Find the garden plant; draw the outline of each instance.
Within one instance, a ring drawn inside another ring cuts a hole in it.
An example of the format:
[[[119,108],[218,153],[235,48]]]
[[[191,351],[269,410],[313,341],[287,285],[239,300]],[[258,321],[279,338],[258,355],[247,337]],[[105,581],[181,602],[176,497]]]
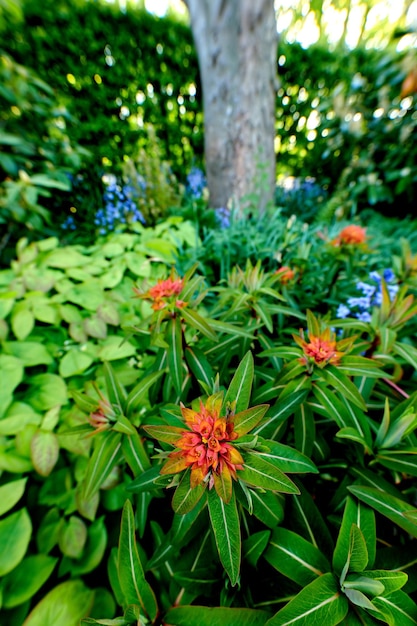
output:
[[[39,3],[27,0],[12,21],[2,20],[0,144],[0,522],[0,624],[6,626],[337,626],[417,625],[417,223],[413,216],[397,219],[383,214],[407,215],[415,200],[416,92],[404,92],[404,54],[357,47],[342,64],[346,52],[279,42],[278,132],[283,129],[279,167],[296,178],[276,188],[275,204],[259,215],[256,196],[244,203],[210,208],[202,162],[202,131],[197,62],[188,27],[170,18],[164,21],[141,11],[96,3]],[[59,54],[52,54],[63,23],[71,32]],[[311,114],[316,121],[314,142],[307,121]],[[91,34],[79,42],[80,24]],[[359,110],[361,124],[352,124]]]

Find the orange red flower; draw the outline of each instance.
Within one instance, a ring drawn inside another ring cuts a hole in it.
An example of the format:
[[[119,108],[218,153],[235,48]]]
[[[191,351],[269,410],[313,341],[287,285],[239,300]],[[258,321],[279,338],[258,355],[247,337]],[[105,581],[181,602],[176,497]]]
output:
[[[275,271],[275,275],[278,275],[281,283],[285,284],[287,283],[295,277],[295,273],[293,269],[292,269],[288,266],[283,266],[281,267]]]
[[[236,471],[243,469],[243,459],[240,452],[229,443],[239,436],[233,430],[234,425],[230,417],[221,417],[220,412],[222,401],[222,397],[210,396],[205,405],[201,402],[199,412],[181,405],[181,411],[188,429],[183,431],[178,439],[173,444],[178,449],[169,454],[167,461],[161,470],[162,474],[178,473],[188,468],[191,468],[190,485],[193,488],[205,481],[209,480],[209,488],[213,486],[216,477],[223,475],[237,479]]]
[[[308,341],[305,340],[303,332],[301,330],[301,337],[293,335],[294,340],[302,348],[304,355],[300,360],[308,366],[313,363],[323,368],[326,364],[337,365],[341,357],[344,353],[340,351],[339,346],[335,339],[334,334],[327,328],[319,334],[321,335],[317,335],[308,334]]]
[[[338,236],[334,239],[332,243],[334,246],[347,245],[356,245],[364,243],[366,239],[366,229],[363,228],[357,225],[351,224],[342,229]]]
[[[182,308],[187,305],[185,302],[179,299],[173,299],[181,293],[184,287],[184,281],[180,278],[175,278],[173,274],[169,278],[164,280],[162,279],[157,282],[153,287],[149,288],[146,292],[142,293],[136,287],[134,290],[138,297],[144,299],[152,301],[152,309],[156,311],[160,310],[164,308],[174,301],[175,306]]]

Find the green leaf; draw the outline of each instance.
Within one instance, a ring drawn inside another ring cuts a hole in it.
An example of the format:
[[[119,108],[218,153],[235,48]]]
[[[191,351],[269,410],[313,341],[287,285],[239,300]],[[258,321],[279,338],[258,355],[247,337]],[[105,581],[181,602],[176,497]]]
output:
[[[396,342],[393,346],[393,352],[401,357],[414,368],[417,369],[417,351],[415,347],[408,344],[404,344],[400,342]]]
[[[254,428],[260,421],[264,416],[269,407],[268,403],[263,405],[259,405],[255,407],[250,408],[235,414],[232,418],[234,426],[234,430],[238,435],[239,437],[245,434]]]
[[[57,558],[52,557],[42,554],[36,554],[28,557],[22,560],[20,564],[12,571],[3,578],[3,598],[4,596],[3,606],[10,609],[23,603],[32,598],[35,594],[49,578],[58,560]]]
[[[169,347],[167,353],[167,357],[168,369],[171,376],[176,393],[180,397],[182,392],[183,376],[183,362],[182,339],[182,330],[179,318],[172,318],[168,324],[168,335],[167,339]]]
[[[133,344],[115,335],[111,335],[100,342],[100,347],[98,351],[98,357],[103,361],[110,361],[127,358],[136,354],[136,349]]]
[[[129,416],[133,413],[147,392],[152,386],[161,376],[163,374],[163,370],[159,370],[161,371],[154,372],[145,377],[141,380],[137,384],[129,393],[126,400],[126,415]]]
[[[11,319],[11,323],[12,329],[14,334],[18,340],[24,340],[31,332],[34,326],[34,317],[32,312],[27,308],[20,308],[13,312]]]
[[[3,576],[12,570],[20,563],[24,556],[28,547],[32,531],[32,525],[31,520],[25,507],[1,520],[0,521],[0,576]]]
[[[161,479],[160,471],[161,467],[160,465],[156,465],[142,473],[137,477],[127,486],[127,490],[130,491],[139,493],[148,491],[153,490],[161,490],[161,484],[157,481]],[[172,478],[170,476],[166,478],[166,483],[170,482]]]
[[[417,604],[405,593],[400,590],[393,593],[386,597],[380,596],[374,599],[373,603],[377,610],[379,610],[386,619],[386,623],[390,626],[411,626],[417,624]]]
[[[284,473],[300,473],[313,472],[317,474],[318,470],[314,463],[307,457],[293,448],[284,444],[268,440],[260,439],[260,450],[257,450],[256,454],[261,458],[273,464]]]
[[[305,489],[299,481],[296,482],[300,489],[300,494],[295,498],[291,498],[288,504],[290,507],[289,513],[291,521],[291,529],[301,535],[321,551],[326,557],[330,558],[333,552],[334,547],[331,535],[324,521],[318,508],[309,492]]]
[[[266,560],[278,571],[298,584],[304,586],[308,584],[317,577],[322,575],[330,570],[330,564],[324,555],[313,545],[308,541],[295,533],[289,530],[282,528],[277,528],[273,531],[268,548],[264,555]]]
[[[382,595],[386,596],[402,588],[406,583],[408,579],[408,575],[405,573],[400,571],[378,570],[364,570],[361,575],[371,580],[380,582],[384,588],[378,595]]]
[[[52,356],[43,344],[33,341],[11,341],[3,343],[4,352],[17,358],[25,366],[48,365],[52,363]],[[3,357],[3,354],[0,358],[0,364]]]
[[[190,485],[190,472],[185,472],[178,486],[175,491],[172,502],[172,506],[175,512],[180,515],[183,515],[190,512],[196,505],[206,490],[207,484],[204,482],[193,488]]]
[[[387,376],[381,369],[381,363],[375,360],[360,356],[349,356],[344,356],[341,362],[337,367],[338,370],[349,376],[359,376],[375,378]]]
[[[62,553],[67,556],[74,559],[78,559],[81,557],[87,537],[87,528],[85,523],[79,516],[72,515],[61,528],[59,539],[59,546]]]
[[[72,577],[80,576],[89,573],[98,567],[102,561],[107,545],[107,532],[105,524],[105,518],[101,517],[93,522],[88,529],[86,541],[80,558],[68,560],[68,569]]]
[[[137,432],[133,434],[125,435],[122,439],[122,452],[124,457],[130,468],[135,476],[152,467],[143,443]]]
[[[349,378],[340,372],[337,367],[330,365],[321,370],[320,374],[323,379],[341,393],[342,397],[351,402],[360,408],[366,411],[366,406],[362,397],[357,388],[349,379]]]
[[[313,413],[309,405],[305,401],[295,409],[294,420],[294,425],[295,447],[303,454],[309,456],[312,454],[315,437],[315,423]]]
[[[254,567],[256,567],[259,559],[264,552],[268,544],[271,534],[269,530],[268,531],[264,530],[251,534],[248,538],[244,540],[242,544],[242,548],[244,559]]]
[[[205,336],[212,341],[215,342],[217,341],[217,335],[209,323],[201,316],[196,312],[185,307],[181,309],[181,315],[184,320],[191,326],[202,333]]]
[[[318,577],[297,594],[286,606],[277,613],[267,622],[266,626],[335,626],[343,621],[348,611],[348,601],[341,593],[334,577],[331,573],[327,573],[322,576]]]
[[[208,505],[211,524],[213,529],[220,560],[230,579],[232,586],[236,585],[239,577],[241,554],[241,542],[239,518],[234,493],[228,505],[219,497],[216,491],[213,489],[208,491]]]
[[[46,411],[58,405],[62,405],[67,404],[68,400],[67,387],[64,381],[61,377],[54,374],[44,373],[31,377],[29,390],[26,395],[26,400],[37,410],[41,411]]]
[[[142,609],[149,618],[154,621],[158,611],[156,600],[153,592],[145,577],[143,567],[140,559],[135,537],[135,523],[133,509],[130,501],[127,499],[123,508],[118,553],[118,567],[120,586],[128,604],[139,604]]]
[[[112,367],[108,362],[104,362],[103,366],[104,368],[104,372],[107,395],[109,400],[111,404],[117,407],[122,414],[123,411],[126,397],[126,393],[123,387],[120,383]]]
[[[24,495],[27,478],[23,478],[21,479],[12,481],[0,486],[0,516],[2,515],[14,507],[14,506],[20,499]]]
[[[97,443],[92,456],[88,463],[86,473],[84,480],[84,497],[87,501],[100,487],[118,461],[121,447],[121,441],[122,435],[118,433],[107,431],[96,439]]]
[[[302,389],[297,392],[293,392],[283,400],[280,400],[269,408],[264,419],[254,430],[254,434],[259,434],[268,439],[275,439],[286,420],[296,409],[304,400],[308,392],[306,389]]]
[[[248,352],[240,363],[232,379],[225,396],[223,406],[227,406],[227,402],[234,403],[235,401],[235,410],[237,413],[248,409],[254,373],[254,363],[252,353]]]
[[[299,491],[295,484],[280,470],[274,465],[266,461],[257,454],[248,452],[245,455],[243,469],[238,472],[238,479],[248,483],[251,485],[284,493],[298,494]]]
[[[24,626],[46,626],[46,624],[59,624],[59,626],[77,626],[82,618],[88,613],[94,602],[94,592],[86,587],[82,581],[78,580],[71,580],[60,584],[47,593],[39,603],[34,608],[24,622]]]
[[[362,571],[367,566],[369,558],[369,565],[372,566],[375,558],[376,535],[375,524],[375,516],[373,510],[350,497],[348,497],[345,505],[341,528],[340,529],[333,557],[333,566],[336,573],[340,575],[347,561],[350,561],[349,571]],[[366,561],[364,563],[360,553],[358,567],[354,567],[351,542],[352,526],[360,529],[363,539],[366,544]]]
[[[194,606],[181,606],[170,609],[165,617],[165,623],[177,626],[217,626],[265,626],[270,614],[264,611],[260,610],[241,608]]]
[[[39,429],[33,435],[30,444],[30,453],[32,462],[35,469],[38,474],[45,477],[51,473],[57,462],[59,457],[59,444],[57,434]]]
[[[152,437],[160,441],[162,441],[171,445],[175,445],[182,436],[185,431],[188,431],[188,428],[183,428],[172,426],[168,426],[164,424],[158,425],[149,425],[143,426],[143,429]]]
[[[0,366],[2,386],[2,392],[12,394],[16,387],[22,382],[24,374],[24,370],[22,361],[14,356],[4,354],[0,354]]]
[[[405,530],[414,537],[417,538],[417,523],[410,519],[411,515],[417,516],[417,509],[413,507],[406,502],[389,494],[374,488],[364,486],[354,485],[348,487],[349,491],[355,496]]]
[[[59,374],[64,378],[82,374],[94,361],[93,357],[83,351],[77,347],[73,347],[62,358],[59,365]]]
[[[202,351],[195,347],[192,348],[188,347],[185,350],[185,355],[187,363],[191,371],[197,380],[202,382],[206,385],[210,387],[212,386],[215,375],[213,370],[207,359]]]

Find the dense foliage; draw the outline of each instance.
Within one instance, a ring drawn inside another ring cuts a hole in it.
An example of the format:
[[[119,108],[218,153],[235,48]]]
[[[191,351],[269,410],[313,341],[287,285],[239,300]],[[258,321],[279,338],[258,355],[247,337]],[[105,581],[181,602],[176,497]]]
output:
[[[2,370],[0,567],[3,593],[2,619],[17,625],[33,626],[58,618],[61,626],[98,623],[212,624],[284,624],[289,619],[306,626],[325,615],[328,626],[345,622],[396,624],[403,613],[410,624],[417,618],[414,542],[417,532],[415,520],[415,371],[417,367],[415,298],[417,263],[411,251],[417,232],[412,223],[384,222],[369,215],[367,230],[358,224],[332,227],[329,232],[283,219],[279,211],[268,216],[274,243],[262,225],[248,219],[245,230],[233,215],[227,230],[209,228],[201,240],[191,223],[174,217],[153,229],[135,225],[135,232],[106,235],[93,246],[60,246],[55,238],[18,244],[16,261],[0,273],[1,363]],[[230,269],[220,262],[216,247],[229,251]]]

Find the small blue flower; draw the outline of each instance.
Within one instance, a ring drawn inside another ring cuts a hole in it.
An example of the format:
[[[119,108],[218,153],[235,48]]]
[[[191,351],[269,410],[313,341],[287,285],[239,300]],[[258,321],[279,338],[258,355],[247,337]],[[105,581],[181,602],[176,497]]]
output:
[[[373,295],[375,293],[376,287],[361,281],[359,281],[356,285],[356,289],[360,290],[365,296],[369,297]]]
[[[367,311],[363,311],[363,312],[355,314],[356,318],[362,321],[366,322],[370,322],[371,320],[371,314]]]
[[[352,298],[348,298],[347,302],[348,306],[353,307],[357,307],[363,310],[367,309],[371,306],[371,302],[369,297],[360,297],[354,298],[350,297]]]
[[[396,277],[392,269],[385,269],[383,272],[383,277],[386,283],[389,283],[394,281]]]
[[[206,186],[206,179],[204,174],[202,170],[196,167],[193,167],[187,176],[187,190],[191,196],[197,199],[201,198],[203,191]]]
[[[342,304],[340,304],[336,312],[336,317],[342,319],[348,317],[351,311],[350,310],[346,305]]]
[[[220,228],[224,229],[229,227],[230,225],[230,212],[227,208],[221,207],[215,210],[216,218],[220,227]]]
[[[379,273],[375,271],[371,271],[373,272],[370,272],[369,277],[371,279],[378,283],[382,282],[381,281],[381,277]]]

